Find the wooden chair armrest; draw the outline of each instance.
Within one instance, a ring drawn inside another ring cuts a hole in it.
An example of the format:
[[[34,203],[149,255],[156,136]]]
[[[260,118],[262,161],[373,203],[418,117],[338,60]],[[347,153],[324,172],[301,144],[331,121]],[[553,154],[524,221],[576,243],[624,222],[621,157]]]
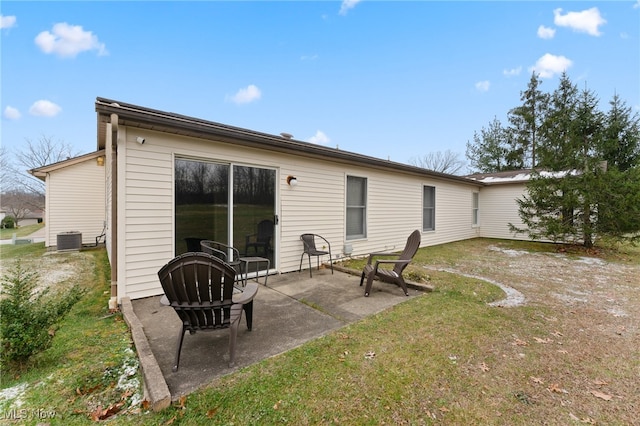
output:
[[[393,256],[398,257],[401,255],[397,253],[383,252],[372,252],[374,253],[370,253],[368,259],[367,264],[371,264],[372,261],[374,257],[391,257]]]
[[[242,293],[235,294],[233,297],[234,304],[245,304],[250,302],[255,296],[258,290],[258,283],[247,283]]]

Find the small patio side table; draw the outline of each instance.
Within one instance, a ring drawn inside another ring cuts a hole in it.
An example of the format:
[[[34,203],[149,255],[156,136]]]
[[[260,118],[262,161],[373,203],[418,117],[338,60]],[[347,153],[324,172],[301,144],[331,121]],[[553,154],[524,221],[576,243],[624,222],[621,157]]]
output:
[[[240,262],[244,263],[244,285],[246,285],[248,278],[249,268],[251,264],[255,264],[256,280],[259,284],[258,275],[259,267],[261,263],[267,263],[267,272],[265,275],[264,285],[267,286],[268,272],[270,268],[270,260],[267,258],[254,256],[252,257],[238,257]]]

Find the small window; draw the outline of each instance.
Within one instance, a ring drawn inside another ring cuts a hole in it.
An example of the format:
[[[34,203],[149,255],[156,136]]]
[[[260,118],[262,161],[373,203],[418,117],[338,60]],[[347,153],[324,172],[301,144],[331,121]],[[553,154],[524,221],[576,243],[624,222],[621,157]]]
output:
[[[367,179],[359,177],[347,176],[346,212],[346,240],[366,237],[366,201]]]
[[[478,226],[479,224],[479,194],[478,192],[474,192],[473,194],[472,192],[472,225],[474,226]]]
[[[435,230],[435,187],[429,186],[423,186],[423,231],[431,231]]]

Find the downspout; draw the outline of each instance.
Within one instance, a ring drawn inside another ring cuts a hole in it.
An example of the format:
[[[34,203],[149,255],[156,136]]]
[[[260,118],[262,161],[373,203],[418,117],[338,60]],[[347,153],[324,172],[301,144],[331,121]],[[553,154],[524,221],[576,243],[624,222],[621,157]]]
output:
[[[118,115],[114,113],[110,115],[111,127],[111,181],[111,246],[111,297],[109,301],[109,310],[116,310],[118,305],[117,277],[118,275],[118,251],[117,226],[118,222],[117,213],[117,202],[118,198],[117,194],[118,182],[117,165],[118,123]]]

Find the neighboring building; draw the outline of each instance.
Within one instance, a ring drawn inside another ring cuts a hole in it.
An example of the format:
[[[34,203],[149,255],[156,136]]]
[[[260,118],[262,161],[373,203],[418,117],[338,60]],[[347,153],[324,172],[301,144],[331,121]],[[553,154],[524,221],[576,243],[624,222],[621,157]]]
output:
[[[80,232],[82,236],[82,245],[94,245],[98,236],[103,233],[105,225],[105,180],[104,151],[98,151],[28,171],[34,176],[45,182],[45,247],[57,247],[57,234],[72,232]],[[26,223],[22,220],[21,225]]]
[[[98,129],[97,152],[36,170],[47,182],[47,219],[49,245],[57,232],[79,230],[78,220],[62,222],[70,212],[81,211],[89,204],[96,209],[84,216],[94,227],[87,233],[92,239],[102,231],[102,222],[106,223],[106,246],[112,269],[112,307],[125,296],[134,299],[163,294],[156,272],[174,256],[187,251],[188,240],[210,239],[228,243],[243,252],[259,223],[269,223],[270,236],[267,250],[257,253],[270,259],[270,274],[298,271],[302,250],[301,233],[318,233],[330,241],[334,257],[363,256],[373,251],[401,249],[414,228],[422,231],[422,247],[483,236],[509,238],[507,218],[512,217],[513,204],[524,187],[492,184],[295,140],[287,134],[272,135],[97,97]],[[95,165],[104,156],[104,167]]]
[[[42,210],[37,210],[33,211],[28,211],[24,217],[19,221],[19,226],[33,225],[35,224],[42,223],[43,221],[43,217],[44,215]]]
[[[515,239],[527,239],[526,234],[516,235],[509,230],[509,223],[520,228],[526,228],[519,216],[517,199],[521,198],[526,192],[526,184],[531,176],[531,170],[512,171],[470,175],[466,177],[485,184],[482,188],[479,200],[479,208],[480,236],[490,238]]]

